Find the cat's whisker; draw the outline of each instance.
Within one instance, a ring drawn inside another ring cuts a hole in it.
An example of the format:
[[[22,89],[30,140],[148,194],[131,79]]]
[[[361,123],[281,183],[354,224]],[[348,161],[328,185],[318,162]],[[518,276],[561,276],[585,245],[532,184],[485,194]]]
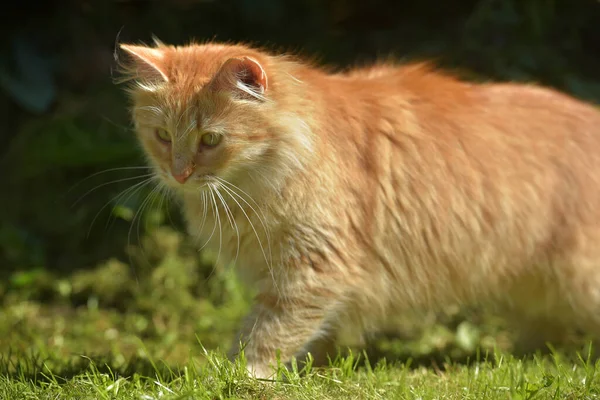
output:
[[[222,187],[229,196],[238,206],[246,218],[248,222],[256,237],[260,247],[268,269],[271,274],[274,284],[276,281],[274,275],[274,271],[272,266],[272,262],[270,262],[271,257],[267,257],[267,254],[264,248],[263,244],[257,231],[251,219],[246,212],[241,204],[237,201],[233,195],[235,195],[247,204],[254,212],[258,219],[262,222],[259,215],[256,212],[242,197],[237,194],[231,189],[224,185]],[[268,233],[265,228],[266,237],[269,243],[268,237]],[[271,250],[269,246],[269,255]]]
[[[155,194],[159,188],[157,184],[148,194],[145,199],[140,206],[139,215],[137,219],[137,223],[135,225],[137,240],[137,244],[141,243],[140,238],[140,227],[143,223],[147,225],[147,219],[145,219],[145,214],[148,207],[153,205],[155,200]],[[148,226],[144,225],[144,229]]]
[[[111,184],[129,181],[137,179],[146,178],[154,176],[154,173],[149,173],[151,174],[147,174],[133,177],[123,178],[107,182],[100,184],[89,190],[85,193],[70,206],[73,207],[78,204],[81,200],[94,191],[100,188]]]
[[[128,245],[131,246],[131,235],[133,228],[136,224],[137,220],[137,229],[138,243],[139,241],[139,227],[140,221],[142,217],[143,211],[154,193],[157,189],[159,185],[157,185],[148,193],[138,209],[135,213],[133,218],[129,229],[127,239],[128,237]],[[142,251],[143,253],[143,247],[140,247]]]
[[[151,200],[148,204],[147,208],[152,211],[156,211],[155,204],[155,203],[158,197],[159,201],[159,207],[158,209],[160,213],[160,205],[162,202],[163,198],[161,194],[162,192],[162,188],[160,184],[161,183],[157,183],[154,190],[152,195],[151,196]],[[148,226],[148,219],[144,220],[144,229],[147,230]],[[139,227],[139,223],[138,226],[138,243],[140,240]]]
[[[206,197],[206,192],[201,192],[202,197],[203,211],[201,226],[200,227],[199,232],[202,232],[202,230],[205,224],[207,216],[207,209],[208,207]]]
[[[265,217],[264,214],[256,202],[245,192],[238,188],[234,185],[219,177],[219,181],[223,183],[222,187],[227,191],[230,196],[238,205],[248,220],[257,238],[260,243],[260,239],[256,230],[250,219],[242,206],[232,195],[232,194],[236,196],[248,206],[254,213],[263,227],[266,237],[269,256],[268,258],[265,254],[265,260],[268,264],[272,264],[272,257],[270,237],[270,231],[265,222],[263,218]],[[233,189],[234,187],[246,194],[250,199],[254,202],[261,212],[260,215],[257,211],[252,205],[245,200],[243,196],[242,196]],[[262,242],[261,247],[262,249]]]
[[[167,215],[172,227],[176,227],[176,223],[173,220],[171,213],[172,201],[172,193],[169,187],[161,182],[164,188],[164,193],[166,200],[166,209]]]
[[[216,230],[217,224],[217,220],[215,216],[214,220],[215,220],[213,227],[213,229],[210,235],[203,245],[198,249],[199,253],[211,240]],[[205,210],[207,210],[209,204],[211,206],[211,210],[213,210],[213,212],[219,212],[212,207],[214,207],[213,203],[209,201],[209,196],[207,195],[211,192],[207,192],[206,201],[207,207],[206,205]],[[201,235],[201,231],[199,231],[200,233]],[[209,188],[210,190],[210,185]],[[204,221],[203,224],[204,226]]]
[[[141,191],[144,186],[154,181],[157,185],[161,184],[160,177],[156,175],[153,176],[145,180],[146,184],[144,185],[139,186],[134,191],[129,193],[126,198],[124,195],[119,201],[126,203],[135,195]],[[137,187],[136,183],[133,187]]]
[[[239,255],[240,245],[240,236],[238,227],[233,214],[230,208],[220,192],[216,186],[215,189],[215,193],[219,198],[224,207],[227,216],[230,223],[232,227],[236,231],[237,245],[236,255],[234,259],[233,265],[237,264],[237,259]]]
[[[204,217],[202,221],[202,227],[207,215],[208,204],[210,204],[210,208],[213,212],[215,223],[213,226],[213,229],[210,236],[204,244],[198,251],[201,251],[208,243],[212,237],[214,233],[217,226],[217,219],[215,213],[219,212],[217,208],[215,212],[216,203],[209,201],[212,197],[212,190],[210,185],[206,184],[201,187],[208,186],[208,192],[202,192],[202,199],[204,203]],[[218,262],[218,257],[213,264],[209,274],[208,273],[207,279],[210,279],[217,269],[218,267],[217,260]],[[201,226],[199,232],[202,232],[202,228]],[[219,249],[219,253],[221,252]]]
[[[238,186],[230,182],[225,179],[215,175],[214,178],[216,179],[220,182],[227,185],[248,197],[249,200],[260,210],[264,218],[264,213],[263,211],[256,201],[246,192]]]
[[[236,196],[250,208],[256,217],[259,221],[265,233],[267,252],[268,256],[269,257],[265,256],[265,260],[272,268],[273,262],[272,256],[271,239],[271,232],[269,227],[265,222],[266,218],[264,213],[260,207],[254,202],[260,213],[239,194],[233,188],[229,187],[228,190],[235,196]],[[241,209],[246,214],[242,206],[236,201],[236,202]],[[253,229],[258,238],[257,232],[253,225]],[[249,216],[245,216],[249,219]],[[250,200],[252,200],[250,196]]]
[[[128,233],[128,246],[131,246],[131,234],[134,227],[137,226],[137,229],[138,247],[146,261],[149,261],[145,251],[144,250],[144,246],[140,243],[139,236],[139,228],[140,222],[143,218],[143,214],[146,204],[151,197],[156,187],[154,187],[146,196],[139,207],[135,214],[132,220]]]
[[[161,184],[160,182],[157,183],[158,189],[158,195],[159,199],[158,206],[158,210],[162,213],[165,200],[164,192],[164,188]]]
[[[86,237],[89,237],[94,224],[96,220],[104,209],[110,204],[114,202],[118,202],[123,197],[136,192],[152,181],[153,177],[150,177],[141,182],[135,184],[127,188],[120,192],[105,203],[95,215],[90,224]],[[105,229],[107,229],[109,220],[110,222],[110,217],[109,217],[105,226]]]
[[[215,190],[213,186],[209,184],[208,186],[210,190],[210,192],[211,198],[215,208],[215,215],[216,219],[219,229],[219,248],[216,260],[215,261],[215,267],[217,266],[222,248],[222,228],[219,209],[215,198],[214,191]]]
[[[66,193],[70,192],[82,183],[96,176],[106,173],[116,171],[131,170],[135,170],[142,169],[149,170],[153,168],[149,166],[132,166],[130,167],[120,167],[112,168],[96,172],[80,180],[74,184],[68,189]]]
[[[241,199],[242,195],[238,192],[240,192],[246,196],[248,200],[254,204],[260,213],[259,216],[257,212],[251,205],[247,203],[248,205],[258,217],[261,224],[267,235],[267,240],[270,241],[270,230],[268,226],[264,222],[267,218],[264,211],[256,201],[246,192],[238,186],[222,178],[215,176],[216,179],[224,185],[228,185],[230,190],[237,194]],[[269,244],[269,251],[270,249],[270,242]]]
[[[126,204],[129,200],[130,199],[138,193],[142,191],[142,190],[145,186],[153,181],[155,177],[151,177],[146,183],[146,185],[142,185],[128,194],[127,197],[122,200]],[[130,222],[133,222],[133,218],[132,221]]]
[[[161,212],[165,211],[166,212],[170,222],[171,222],[171,226],[174,226],[173,222],[172,222],[168,208],[169,192],[167,187],[160,180],[158,183],[159,189],[158,194],[160,198],[158,208]]]

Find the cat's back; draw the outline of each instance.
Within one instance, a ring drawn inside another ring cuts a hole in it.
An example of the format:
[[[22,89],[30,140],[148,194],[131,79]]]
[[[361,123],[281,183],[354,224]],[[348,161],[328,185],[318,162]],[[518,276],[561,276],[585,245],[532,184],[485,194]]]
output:
[[[364,200],[365,224],[377,239],[377,250],[382,259],[389,257],[388,264],[407,266],[416,277],[435,265],[436,278],[445,276],[456,287],[475,292],[493,268],[498,277],[510,277],[527,273],[529,266],[538,264],[542,270],[570,246],[591,236],[584,229],[598,230],[600,215],[597,206],[600,200],[600,112],[593,105],[553,89],[531,84],[468,82],[424,64],[415,64],[401,67],[380,66],[351,72],[334,79],[343,80],[339,87],[353,94],[334,104],[343,104],[351,124],[340,119],[338,126],[345,127],[331,134],[339,147],[351,148],[342,140],[352,137],[359,171],[368,177],[361,193],[373,193]],[[422,277],[424,284],[431,293],[444,292],[444,283],[433,282],[433,277]],[[372,191],[372,181],[377,183],[380,191]],[[410,248],[409,256],[402,252]]]
[[[592,104],[555,89],[536,84],[505,82],[477,82],[467,81],[427,63],[415,63],[401,66],[379,65],[354,70],[342,75],[347,82],[344,90],[352,93],[356,109],[362,109],[363,117],[373,126],[377,126],[382,120],[396,128],[386,133],[398,138],[404,135],[432,137],[437,141],[490,141],[491,145],[504,141],[505,148],[537,147],[542,144],[562,146],[566,144],[573,150],[584,147],[589,156],[594,148],[600,153],[600,109]],[[366,104],[372,107],[360,107]]]
[[[337,88],[347,95],[334,104],[344,114],[335,125],[344,129],[331,130],[330,136],[337,146],[345,149],[346,160],[353,160],[347,154],[355,154],[356,163],[366,176],[376,175],[379,182],[388,182],[389,208],[402,203],[403,217],[382,219],[386,221],[408,221],[413,214],[413,222],[405,231],[411,232],[429,221],[431,227],[446,226],[453,231],[444,236],[468,237],[475,231],[459,235],[456,221],[480,221],[476,215],[486,215],[485,226],[506,226],[506,241],[523,239],[519,232],[525,232],[529,239],[539,232],[545,232],[538,239],[539,244],[550,240],[557,228],[549,226],[569,214],[569,221],[600,221],[600,214],[595,206],[600,198],[600,112],[592,105],[567,94],[537,85],[516,83],[469,82],[435,69],[426,64],[413,64],[399,67],[379,66],[354,71],[333,79],[343,81]],[[453,242],[448,253],[453,254],[461,245]]]
[[[349,71],[331,76],[334,81],[344,81],[341,91],[353,92],[359,100],[369,99],[385,105],[388,99],[401,99],[416,112],[426,109],[437,113],[440,119],[445,111],[455,113],[458,119],[461,115],[461,111],[475,117],[477,112],[487,112],[489,116],[502,113],[513,113],[512,118],[518,118],[520,113],[554,114],[555,118],[569,118],[573,120],[596,122],[600,119],[600,110],[591,104],[555,89],[532,83],[502,82],[481,82],[469,81],[449,71],[439,68],[428,62],[421,62],[402,65],[386,64],[377,64],[366,67],[356,68]]]

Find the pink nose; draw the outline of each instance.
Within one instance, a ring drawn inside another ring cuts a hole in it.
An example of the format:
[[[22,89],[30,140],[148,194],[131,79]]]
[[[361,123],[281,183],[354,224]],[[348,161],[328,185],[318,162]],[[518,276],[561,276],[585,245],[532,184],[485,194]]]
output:
[[[172,175],[176,181],[180,183],[180,184],[184,184],[192,174],[194,172],[194,168],[193,166],[189,166],[187,167],[181,171],[176,172],[172,170]]]

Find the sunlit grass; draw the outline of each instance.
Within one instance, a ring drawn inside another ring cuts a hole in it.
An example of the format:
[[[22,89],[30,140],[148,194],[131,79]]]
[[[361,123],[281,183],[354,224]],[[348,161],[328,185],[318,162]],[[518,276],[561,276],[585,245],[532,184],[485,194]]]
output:
[[[600,385],[596,372],[599,363],[583,357],[571,362],[559,355],[523,361],[498,352],[485,359],[465,364],[446,363],[441,370],[422,367],[411,368],[410,363],[395,364],[380,360],[373,366],[362,355],[337,358],[328,368],[307,368],[289,371],[280,366],[276,379],[270,381],[258,381],[246,375],[243,359],[234,363],[227,361],[221,354],[204,350],[176,369],[161,367],[157,361],[150,370],[144,365],[139,365],[145,374],[135,372],[125,375],[114,371],[108,366],[85,360],[79,372],[66,378],[48,368],[42,360],[22,359],[10,366],[12,374],[0,376],[0,399],[56,398],[70,399],[272,399],[477,399],[593,399],[600,395]],[[4,359],[1,366],[4,371],[9,367]]]

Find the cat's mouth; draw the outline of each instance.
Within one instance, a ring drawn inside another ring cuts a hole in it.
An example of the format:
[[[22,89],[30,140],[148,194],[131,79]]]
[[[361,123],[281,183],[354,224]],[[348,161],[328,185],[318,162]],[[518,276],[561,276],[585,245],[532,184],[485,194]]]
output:
[[[177,181],[173,175],[166,170],[162,169],[159,173],[159,175],[166,184],[172,188],[177,190],[181,190],[186,192],[191,191],[197,192],[199,190],[208,190],[210,186],[218,186],[220,180],[214,173],[193,174],[184,182]]]
[[[221,185],[220,180],[216,175],[207,173],[206,174],[196,175],[192,176],[188,181],[182,184],[180,183],[175,183],[176,188],[185,192],[198,192],[209,191],[212,189],[218,188]]]

